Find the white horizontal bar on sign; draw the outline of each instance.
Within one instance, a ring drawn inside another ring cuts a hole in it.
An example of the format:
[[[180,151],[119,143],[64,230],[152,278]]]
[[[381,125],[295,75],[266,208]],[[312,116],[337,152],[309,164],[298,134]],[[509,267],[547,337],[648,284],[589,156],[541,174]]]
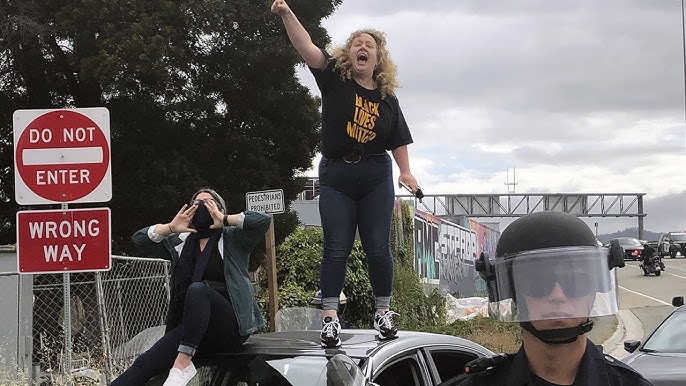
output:
[[[92,163],[103,163],[103,152],[101,147],[79,147],[77,148],[60,148],[38,149],[23,149],[23,165],[46,165],[69,164]]]

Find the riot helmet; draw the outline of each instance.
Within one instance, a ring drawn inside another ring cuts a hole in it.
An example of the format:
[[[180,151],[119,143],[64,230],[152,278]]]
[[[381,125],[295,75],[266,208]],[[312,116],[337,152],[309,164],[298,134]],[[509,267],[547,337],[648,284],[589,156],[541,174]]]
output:
[[[606,248],[597,246],[595,237],[589,227],[576,216],[564,212],[547,211],[529,214],[516,220],[503,231],[496,246],[496,257],[492,259],[482,254],[475,267],[486,281],[489,297],[489,314],[495,319],[507,322],[520,322],[521,326],[545,343],[569,343],[592,328],[590,317],[615,314],[618,308],[615,287],[611,269],[616,265],[610,257]],[[570,327],[570,323],[580,322]],[[536,329],[532,322],[540,327]]]

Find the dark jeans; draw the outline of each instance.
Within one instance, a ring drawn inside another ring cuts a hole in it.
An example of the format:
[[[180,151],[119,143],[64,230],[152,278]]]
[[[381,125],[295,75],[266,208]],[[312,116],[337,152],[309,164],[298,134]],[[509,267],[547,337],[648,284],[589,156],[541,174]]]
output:
[[[197,348],[196,354],[204,354],[235,351],[248,337],[240,336],[238,324],[233,307],[226,293],[221,294],[200,281],[190,285],[185,299],[183,319],[181,324],[169,331],[148,350],[137,358],[133,365],[112,382],[110,386],[143,386],[150,379],[156,375],[171,369],[178,354],[180,345]]]
[[[391,157],[387,154],[383,154],[355,163],[347,163],[342,160],[333,160],[322,156],[319,166],[320,193],[319,206],[324,237],[324,247],[320,281],[324,309],[336,309],[338,298],[344,284],[347,259],[352,249],[356,231],[358,229],[363,248],[368,260],[369,275],[378,308],[387,307],[391,293],[393,277],[393,262],[389,243],[394,197]]]

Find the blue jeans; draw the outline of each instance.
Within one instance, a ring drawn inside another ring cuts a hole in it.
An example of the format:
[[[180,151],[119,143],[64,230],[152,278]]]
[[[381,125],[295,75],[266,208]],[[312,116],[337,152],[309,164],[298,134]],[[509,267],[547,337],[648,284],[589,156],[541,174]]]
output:
[[[248,337],[238,335],[239,328],[233,307],[226,293],[221,294],[200,281],[189,286],[184,305],[183,321],[175,328],[169,331],[161,338],[147,351],[139,356],[130,367],[110,384],[110,386],[143,386],[148,380],[161,373],[170,370],[179,352],[183,351],[190,354],[188,348],[194,353],[197,347],[197,354],[205,354],[235,351]]]
[[[322,293],[322,305],[325,310],[337,309],[339,296],[345,282],[346,264],[358,229],[363,248],[368,260],[369,275],[377,308],[389,308],[393,277],[393,261],[390,248],[390,230],[394,201],[394,193],[391,157],[386,153],[381,155],[376,155],[356,163],[347,163],[341,160],[322,157],[319,166],[320,193],[319,206],[324,237],[324,248],[320,274],[320,282]]]

